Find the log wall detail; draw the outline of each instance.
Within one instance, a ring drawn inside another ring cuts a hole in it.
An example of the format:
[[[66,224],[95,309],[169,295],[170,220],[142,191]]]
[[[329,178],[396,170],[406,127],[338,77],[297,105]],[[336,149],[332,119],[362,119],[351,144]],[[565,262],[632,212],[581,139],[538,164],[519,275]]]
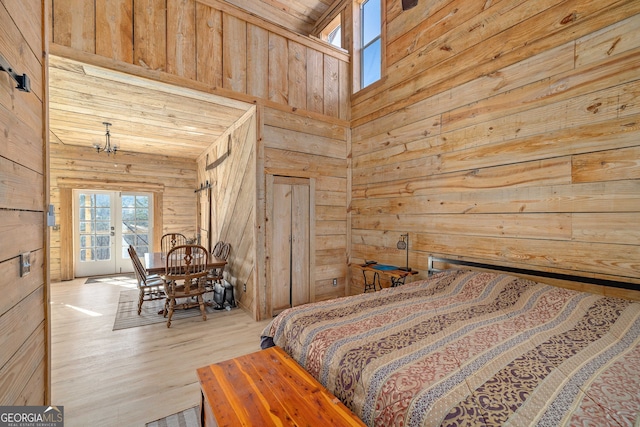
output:
[[[0,289],[3,295],[0,307],[0,406],[45,405],[51,398],[49,320],[48,238],[45,215],[48,198],[46,115],[47,92],[46,85],[46,62],[47,40],[43,31],[46,13],[40,0],[26,0],[21,2],[0,1],[0,52],[17,74],[27,74],[31,83],[31,92],[23,92],[16,89],[16,82],[5,72],[0,72],[0,121],[2,128],[0,135],[0,243]],[[21,254],[30,254],[30,274],[20,274]]]
[[[640,86],[640,3],[632,1],[595,2],[548,0],[529,3],[517,0],[472,3],[453,0],[420,3],[410,13],[399,11],[400,1],[387,1],[387,67],[385,79],[377,86],[353,95],[352,114],[353,183],[352,192],[352,262],[374,259],[403,264],[404,253],[395,248],[400,233],[410,233],[410,266],[424,270],[428,254],[455,256],[504,265],[617,280],[640,285],[640,137],[638,98]],[[362,290],[362,282],[354,272],[354,293]]]
[[[226,2],[218,0],[168,0],[164,2],[123,0],[93,3],[80,0],[55,0],[52,7],[52,40],[54,44],[132,64],[151,70],[163,71],[173,75],[200,82],[214,88],[228,90],[288,106],[344,119],[349,112],[349,79],[338,74],[347,72],[350,59],[348,54],[323,42],[286,30],[282,27],[260,19]]]

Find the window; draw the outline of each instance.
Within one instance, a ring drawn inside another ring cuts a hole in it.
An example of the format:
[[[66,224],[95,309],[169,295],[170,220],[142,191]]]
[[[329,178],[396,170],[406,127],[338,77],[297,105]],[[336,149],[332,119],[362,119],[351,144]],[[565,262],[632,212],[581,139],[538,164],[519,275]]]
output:
[[[342,15],[338,14],[322,31],[320,34],[320,38],[337,47],[342,48],[341,20]]]
[[[342,47],[341,44],[341,27],[339,24],[328,36],[327,41],[331,44],[338,47]]]
[[[364,0],[360,7],[360,15],[362,32],[361,35],[360,66],[361,70],[361,87],[363,88],[374,82],[378,81],[381,77],[382,59],[381,51],[382,47],[381,35],[382,31],[381,20],[382,13],[381,6],[381,0]]]

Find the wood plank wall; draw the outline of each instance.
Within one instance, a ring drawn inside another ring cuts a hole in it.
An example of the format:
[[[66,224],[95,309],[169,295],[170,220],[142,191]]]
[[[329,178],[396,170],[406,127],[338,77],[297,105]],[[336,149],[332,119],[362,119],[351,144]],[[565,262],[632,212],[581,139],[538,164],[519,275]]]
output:
[[[256,160],[256,116],[254,108],[245,120],[237,123],[224,135],[198,158],[198,183],[204,185],[208,182],[211,186],[211,218],[210,222],[211,234],[210,250],[220,241],[230,244],[231,248],[225,269],[225,279],[234,286],[236,300],[239,305],[251,313],[256,313],[258,309],[258,281],[256,267],[256,244],[254,235],[256,228],[256,177],[257,173]],[[217,167],[207,170],[207,166],[224,156]],[[201,197],[208,197],[208,191],[204,190]],[[230,154],[226,155],[229,142],[231,147]],[[202,215],[209,214],[203,211]]]
[[[315,234],[311,236],[315,268],[311,273],[313,288],[310,293],[315,301],[342,296],[348,292],[347,262],[348,258],[347,223],[348,191],[348,144],[349,130],[348,123],[340,120],[327,118],[323,119],[265,107],[263,111],[260,141],[263,145],[264,155],[264,174],[311,178],[315,179],[315,194],[311,197],[316,201],[311,211],[315,211],[314,226]],[[333,278],[337,278],[338,285],[333,287]],[[268,283],[266,295],[270,295],[271,289]],[[270,312],[269,306],[262,316]],[[270,256],[267,247],[266,259]]]
[[[270,248],[265,247],[266,213],[265,188],[267,175],[291,176],[314,179],[314,224],[315,234],[311,236],[314,260],[310,293],[316,301],[346,295],[347,280],[347,151],[348,124],[344,121],[259,105],[255,117],[233,130],[231,155],[213,170],[205,171],[206,161],[210,163],[226,152],[227,138],[223,137],[198,159],[198,183],[205,184],[207,180],[213,186],[212,229],[212,245],[219,240],[231,243],[232,248],[227,273],[228,279],[234,286],[240,305],[252,313],[256,319],[266,319],[271,313],[270,300],[271,284],[268,279],[265,260],[270,258]],[[333,286],[333,278],[338,278],[338,286]],[[242,290],[245,283],[247,291]]]
[[[97,153],[87,147],[65,146],[57,142],[52,137],[50,155],[51,202],[54,207],[59,227],[51,230],[51,249],[50,260],[52,281],[73,279],[73,270],[72,235],[71,194],[60,193],[66,189],[70,192],[71,187],[77,187],[118,191],[125,190],[153,192],[156,200],[161,199],[161,212],[154,212],[155,226],[155,248],[159,248],[159,241],[157,237],[169,232],[180,232],[190,237],[196,235],[196,196],[194,192],[196,186],[197,168],[194,160],[166,156],[119,151],[115,157],[109,157],[102,153]]]
[[[410,233],[410,265],[424,271],[428,254],[459,256],[471,260],[640,283],[640,103],[640,1],[604,1],[564,0],[471,2],[460,0],[420,1],[417,7],[402,13],[400,0],[387,0],[386,77],[381,82],[354,95],[352,107],[353,168],[352,241],[353,263],[369,259],[404,264],[404,253],[395,248],[400,233]],[[354,292],[362,291],[362,283],[354,270]]]
[[[347,77],[349,57],[346,53],[327,44],[286,30],[281,27],[262,20],[228,3],[218,0],[168,0],[164,1],[144,0],[121,0],[95,3],[82,0],[54,0],[52,8],[52,40],[55,44],[133,64],[153,70],[158,70],[204,83],[212,87],[229,90],[294,108],[346,119],[349,112],[349,81]]]
[[[44,17],[43,5],[40,0],[10,1],[0,0],[0,52],[18,74],[27,73],[31,83],[31,93],[17,91],[15,83],[5,71],[0,73],[0,191],[0,289],[3,295],[0,302],[0,405],[44,405],[50,401],[50,379],[49,366],[50,354],[48,304],[47,246],[48,240],[45,222],[45,207],[48,203],[46,168],[46,107],[45,63],[46,41],[43,37]],[[20,278],[20,253],[29,253],[31,258],[31,273]]]

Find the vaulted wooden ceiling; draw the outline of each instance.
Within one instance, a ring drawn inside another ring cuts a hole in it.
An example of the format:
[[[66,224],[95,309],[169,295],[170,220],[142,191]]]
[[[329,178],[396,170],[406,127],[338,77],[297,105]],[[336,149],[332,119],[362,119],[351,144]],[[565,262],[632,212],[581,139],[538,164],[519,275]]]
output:
[[[317,22],[327,11],[332,9],[332,6],[341,3],[342,0],[225,0],[228,2],[268,20],[304,35],[309,35]]]

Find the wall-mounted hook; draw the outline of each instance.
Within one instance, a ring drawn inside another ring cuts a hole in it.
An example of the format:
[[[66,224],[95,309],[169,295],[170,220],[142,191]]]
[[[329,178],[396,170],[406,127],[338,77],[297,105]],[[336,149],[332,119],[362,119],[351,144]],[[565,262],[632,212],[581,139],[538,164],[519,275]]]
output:
[[[25,74],[20,75],[16,73],[5,58],[0,54],[0,71],[5,71],[15,80],[17,84],[16,88],[21,91],[26,92],[30,92],[30,82],[29,77]]]

